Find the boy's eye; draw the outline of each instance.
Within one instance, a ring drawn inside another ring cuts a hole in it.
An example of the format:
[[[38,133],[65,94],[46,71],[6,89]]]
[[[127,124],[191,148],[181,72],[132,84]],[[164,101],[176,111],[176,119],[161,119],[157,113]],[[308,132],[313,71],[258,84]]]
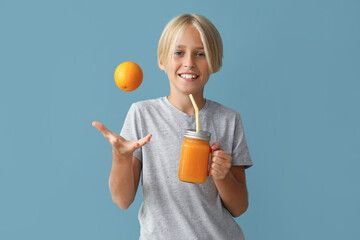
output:
[[[175,51],[174,55],[181,56],[183,54],[182,51]]]

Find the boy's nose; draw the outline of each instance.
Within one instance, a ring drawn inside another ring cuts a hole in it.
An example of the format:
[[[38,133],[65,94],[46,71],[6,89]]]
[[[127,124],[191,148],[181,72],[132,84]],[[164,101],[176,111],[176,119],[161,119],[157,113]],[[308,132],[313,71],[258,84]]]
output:
[[[186,67],[193,68],[195,65],[194,61],[193,56],[189,55],[184,59],[184,66]]]

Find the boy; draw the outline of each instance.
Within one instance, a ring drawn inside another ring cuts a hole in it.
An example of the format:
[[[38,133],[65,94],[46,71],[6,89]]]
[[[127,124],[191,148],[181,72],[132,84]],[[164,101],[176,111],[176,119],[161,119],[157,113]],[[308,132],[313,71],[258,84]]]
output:
[[[248,196],[244,169],[253,165],[251,160],[243,130],[241,119],[238,113],[218,103],[203,98],[204,88],[211,74],[220,70],[222,62],[222,43],[220,35],[213,24],[202,15],[184,14],[172,19],[165,28],[160,39],[158,49],[158,62],[160,69],[167,73],[170,83],[170,96],[134,103],[130,108],[120,135],[111,132],[98,122],[92,124],[101,131],[113,146],[113,163],[109,181],[111,194],[114,202],[123,209],[127,209],[135,199],[141,173],[142,175],[143,202],[139,213],[139,219],[141,228],[140,239],[244,239],[242,231],[233,218],[239,216],[248,209]],[[211,160],[208,179],[202,184],[193,184],[180,181],[177,176],[181,146],[185,129],[194,129],[195,121],[194,110],[188,94],[193,95],[198,106],[201,129],[212,133]],[[131,142],[125,139],[140,139]]]

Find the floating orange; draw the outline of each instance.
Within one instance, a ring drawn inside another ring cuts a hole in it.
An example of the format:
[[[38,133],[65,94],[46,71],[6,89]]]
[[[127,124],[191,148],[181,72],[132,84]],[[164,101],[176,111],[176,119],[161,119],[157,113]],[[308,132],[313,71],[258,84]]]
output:
[[[139,65],[133,62],[129,61],[128,61],[119,65],[116,69],[114,75],[115,82],[118,87],[123,90],[128,92],[133,91],[139,87],[141,85],[143,77],[143,73],[142,70]]]

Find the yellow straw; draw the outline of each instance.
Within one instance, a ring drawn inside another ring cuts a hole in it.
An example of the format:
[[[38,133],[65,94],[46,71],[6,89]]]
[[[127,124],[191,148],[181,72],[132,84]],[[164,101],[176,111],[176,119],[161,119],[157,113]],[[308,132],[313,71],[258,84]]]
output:
[[[196,125],[196,131],[199,132],[200,130],[199,118],[198,113],[198,108],[194,99],[191,93],[189,96],[193,105],[194,109],[195,109]]]

